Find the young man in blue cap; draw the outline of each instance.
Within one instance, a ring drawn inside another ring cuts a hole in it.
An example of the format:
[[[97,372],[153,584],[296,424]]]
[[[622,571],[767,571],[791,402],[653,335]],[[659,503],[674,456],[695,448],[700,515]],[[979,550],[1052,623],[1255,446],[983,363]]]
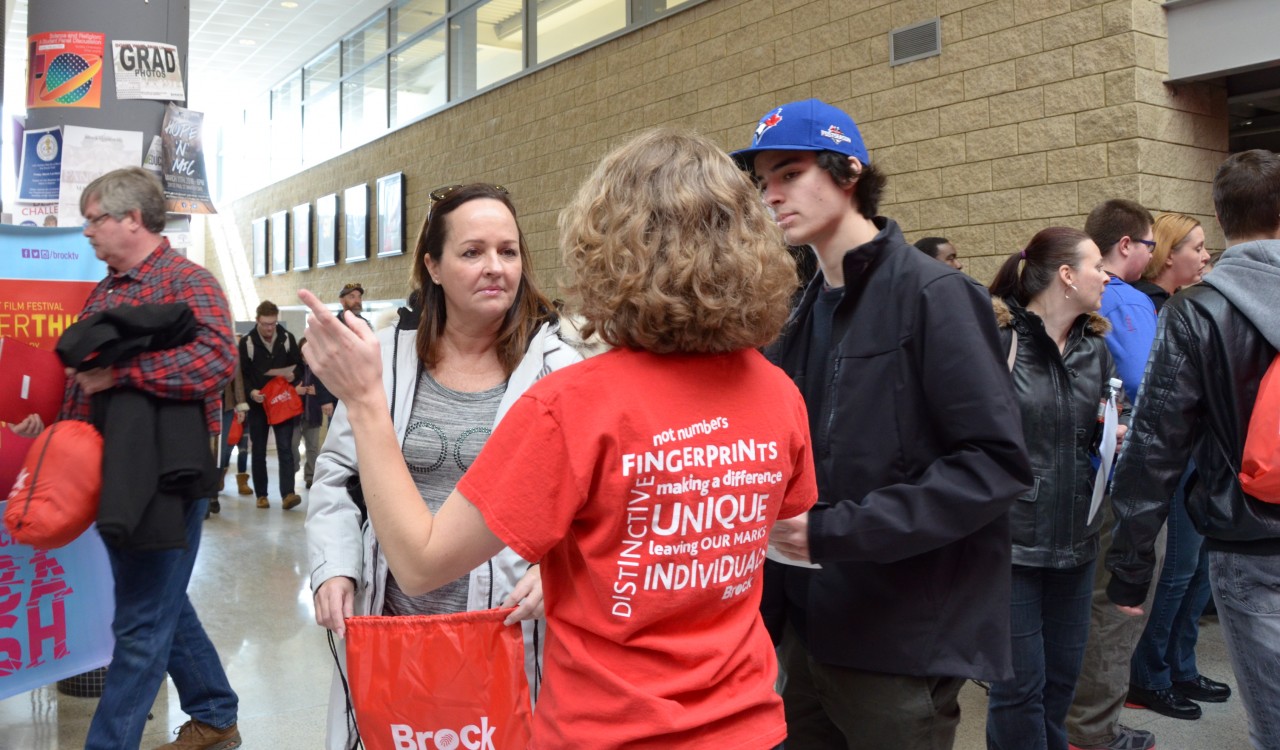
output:
[[[782,647],[789,750],[840,748],[951,748],[959,718],[957,697],[965,678],[996,680],[1012,677],[1010,622],[1011,543],[1006,511],[1033,483],[1022,440],[1021,417],[1012,394],[988,293],[979,283],[909,246],[895,221],[875,214],[887,179],[872,165],[856,124],[844,112],[816,99],[775,107],[759,121],[751,146],[733,154],[755,177],[789,244],[811,246],[820,270],[808,285],[787,329],[768,354],[794,379],[809,408],[820,497],[811,513],[776,525],[772,540],[785,554],[822,565],[819,570],[771,564],[766,574],[765,615]]]

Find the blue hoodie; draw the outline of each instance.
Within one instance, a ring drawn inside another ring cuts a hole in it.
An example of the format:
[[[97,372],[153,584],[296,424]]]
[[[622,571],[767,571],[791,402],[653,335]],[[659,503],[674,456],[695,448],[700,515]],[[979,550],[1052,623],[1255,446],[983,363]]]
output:
[[[1126,398],[1130,404],[1135,404],[1138,389],[1155,336],[1157,316],[1153,302],[1148,295],[1119,278],[1113,275],[1104,290],[1099,314],[1107,318],[1112,324],[1111,331],[1105,339],[1114,359],[1118,375],[1122,379]]]

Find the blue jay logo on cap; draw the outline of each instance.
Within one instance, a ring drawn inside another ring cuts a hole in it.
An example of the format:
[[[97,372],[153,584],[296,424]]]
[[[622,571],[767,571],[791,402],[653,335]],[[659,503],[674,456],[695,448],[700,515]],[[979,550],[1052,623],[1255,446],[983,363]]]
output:
[[[837,147],[842,143],[852,143],[852,139],[848,136],[836,125],[832,124],[826,129],[820,131],[820,136],[830,139]]]
[[[782,108],[781,106],[761,119],[754,135],[753,145],[758,145],[765,133],[770,129],[782,122]]]

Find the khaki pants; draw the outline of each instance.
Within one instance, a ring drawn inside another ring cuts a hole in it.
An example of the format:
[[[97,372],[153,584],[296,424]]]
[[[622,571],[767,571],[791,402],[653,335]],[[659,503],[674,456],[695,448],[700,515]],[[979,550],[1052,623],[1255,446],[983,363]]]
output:
[[[1106,595],[1105,588],[1110,575],[1105,566],[1105,558],[1110,549],[1115,521],[1109,497],[1104,500],[1104,524],[1100,540],[1101,550],[1096,566],[1089,635],[1083,665],[1067,720],[1067,735],[1070,743],[1079,746],[1097,746],[1106,744],[1117,735],[1120,714],[1129,688],[1131,658],[1145,628],[1165,557],[1167,529],[1162,527],[1155,543],[1156,558],[1152,584],[1142,605],[1144,615],[1131,617],[1119,611]]]

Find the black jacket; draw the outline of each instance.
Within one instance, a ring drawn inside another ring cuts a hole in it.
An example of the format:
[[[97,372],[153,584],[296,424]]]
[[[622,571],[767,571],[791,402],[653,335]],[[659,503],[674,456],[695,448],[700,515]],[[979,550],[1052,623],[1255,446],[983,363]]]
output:
[[[845,294],[834,313],[828,397],[807,407],[820,411],[813,437],[820,500],[808,516],[811,555],[821,571],[770,564],[765,593],[767,614],[778,607],[778,591],[786,591],[783,609],[817,661],[889,674],[1000,679],[1011,677],[1009,506],[1032,485],[1019,419],[987,292],[976,281],[908,246],[894,221],[877,217],[878,236],[844,256]],[[809,285],[785,332],[768,352],[804,393],[814,302],[824,282],[820,273]]]
[[[1209,548],[1259,554],[1280,554],[1280,505],[1268,504],[1244,494],[1237,479],[1246,434],[1261,378],[1276,355],[1275,342],[1280,341],[1275,290],[1280,277],[1280,243],[1271,243],[1270,262],[1243,268],[1259,287],[1253,306],[1274,317],[1267,321],[1247,316],[1240,308],[1241,299],[1224,294],[1226,277],[1207,276],[1202,284],[1182,289],[1164,305],[1136,407],[1132,427],[1114,477],[1112,499],[1119,524],[1106,563],[1113,576],[1108,586],[1108,597],[1117,604],[1134,605],[1142,602],[1153,578],[1155,537],[1167,517],[1170,499],[1189,458],[1194,458],[1200,479],[1186,497],[1187,512]],[[1240,256],[1238,245],[1222,255],[1223,263]]]
[[[1097,470],[1090,458],[1096,456],[1101,435],[1097,423],[1098,407],[1110,379],[1116,377],[1115,365],[1104,338],[1111,326],[1107,319],[1097,314],[1080,315],[1072,327],[1063,353],[1046,332],[1041,319],[1012,300],[992,300],[1005,351],[1010,350],[1013,331],[1017,330],[1017,349],[1011,373],[1015,393],[1022,415],[1022,426],[1034,479],[1033,488],[1012,505],[1010,517],[1014,564],[1042,568],[1067,568],[1082,565],[1097,558],[1103,513],[1099,511],[1091,523],[1087,522]]]
[[[294,365],[294,377],[289,381],[297,385],[302,379],[302,360],[300,350],[296,340],[291,333],[282,327],[278,328],[271,347],[266,346],[255,327],[242,337],[239,344],[239,360],[243,375],[246,390],[261,390],[273,377],[266,374],[269,370]],[[262,404],[250,399],[251,408],[263,408]]]

